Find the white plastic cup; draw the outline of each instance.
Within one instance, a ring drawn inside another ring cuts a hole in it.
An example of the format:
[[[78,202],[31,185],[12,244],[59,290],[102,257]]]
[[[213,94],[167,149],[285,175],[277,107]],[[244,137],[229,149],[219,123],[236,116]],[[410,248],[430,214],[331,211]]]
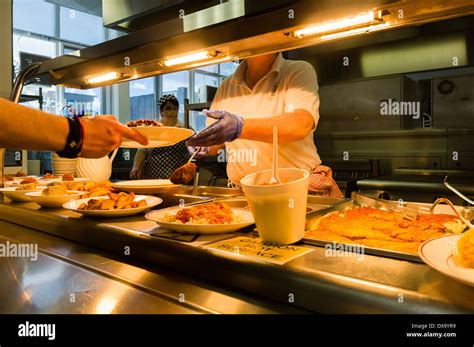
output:
[[[272,170],[261,171],[245,176],[240,182],[244,193],[247,199],[255,221],[261,240],[268,243],[283,245],[297,242],[303,238],[305,230],[306,214],[309,179],[309,173],[307,170],[295,168],[283,168],[278,170],[279,177],[282,184],[268,185],[272,174]]]

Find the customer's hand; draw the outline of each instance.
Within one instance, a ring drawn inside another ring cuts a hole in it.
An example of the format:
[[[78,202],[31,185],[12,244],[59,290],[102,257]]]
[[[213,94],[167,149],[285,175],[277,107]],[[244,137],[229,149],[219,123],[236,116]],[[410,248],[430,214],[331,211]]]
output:
[[[86,117],[81,118],[81,122],[84,128],[84,142],[82,147],[81,156],[91,158],[101,158],[120,146],[122,142],[122,138],[126,138],[137,142],[143,145],[148,145],[148,139],[133,129],[127,127],[116,120],[115,116],[109,115],[104,116]]]
[[[190,138],[186,143],[189,146],[211,146],[233,141],[241,135],[244,122],[242,117],[225,111],[215,110],[209,110],[211,111],[203,110],[207,116],[218,120],[202,130]]]

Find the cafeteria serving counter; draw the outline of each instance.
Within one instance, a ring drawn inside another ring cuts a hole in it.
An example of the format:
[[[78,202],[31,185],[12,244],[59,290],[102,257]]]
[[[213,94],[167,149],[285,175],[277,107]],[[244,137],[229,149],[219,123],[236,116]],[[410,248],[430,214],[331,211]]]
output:
[[[362,259],[355,257],[327,257],[324,248],[304,245],[314,250],[283,265],[279,265],[253,260],[242,255],[219,252],[208,249],[204,245],[236,234],[231,234],[187,239],[161,233],[154,222],[146,220],[143,215],[124,218],[104,219],[92,219],[64,209],[42,209],[34,203],[6,203],[0,205],[0,242],[27,243],[38,244],[40,254],[35,262],[22,258],[0,258],[0,296],[0,312],[5,313],[203,313],[296,313],[312,312],[333,313],[459,313],[474,312],[474,289],[451,279],[423,264],[368,255]],[[252,237],[250,230],[244,236]]]

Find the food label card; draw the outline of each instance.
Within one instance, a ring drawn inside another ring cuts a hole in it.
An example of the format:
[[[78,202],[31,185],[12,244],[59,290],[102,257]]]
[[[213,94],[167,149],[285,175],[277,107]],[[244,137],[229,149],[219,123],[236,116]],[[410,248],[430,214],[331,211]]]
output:
[[[269,262],[281,265],[287,262],[312,251],[313,249],[305,247],[292,245],[267,245],[257,238],[239,237],[233,238],[221,241],[205,246],[206,248],[233,254],[241,255],[267,262]]]

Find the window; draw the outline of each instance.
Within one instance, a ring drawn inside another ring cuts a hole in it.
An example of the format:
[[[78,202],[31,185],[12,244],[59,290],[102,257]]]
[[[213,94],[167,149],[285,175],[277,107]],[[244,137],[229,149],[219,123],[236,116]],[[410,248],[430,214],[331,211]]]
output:
[[[29,32],[33,32],[39,34],[53,37],[55,33],[55,5],[48,3],[43,0],[15,0],[13,3],[13,28]]]
[[[226,77],[234,72],[238,65],[233,62],[228,62],[199,68],[192,71],[194,91],[191,100],[192,103],[205,103],[213,100],[213,99],[218,87]],[[206,118],[203,113],[194,111],[190,113],[190,124],[194,129],[198,131],[205,127],[206,122]]]
[[[131,118],[132,120],[141,119],[159,119],[157,116],[156,104],[155,89],[155,77],[150,77],[152,78],[148,78],[132,81],[129,83],[130,89],[130,98]]]
[[[199,70],[208,71],[206,72],[215,73],[219,73],[219,65],[217,64],[213,65],[205,66],[199,68]]]
[[[40,61],[71,52],[89,45],[93,45],[104,41],[107,33],[107,37],[120,36],[113,30],[103,28],[101,17],[96,16],[62,7],[57,2],[40,0],[13,0],[13,61],[14,71],[17,75],[25,65],[26,61]],[[63,110],[63,106],[69,105],[71,112],[85,115],[102,113],[102,88],[83,90],[65,88],[48,85],[46,81],[41,81],[24,86],[22,94],[37,96],[41,93],[43,97],[42,110],[59,115]],[[42,172],[51,170],[51,152],[42,152],[28,151],[28,159],[40,159]],[[40,104],[37,100],[23,103],[30,107],[39,108]]]
[[[220,75],[224,76],[228,76],[234,73],[237,68],[240,65],[236,62],[226,62],[220,64]]]
[[[64,93],[59,95],[61,95],[62,99],[58,101],[61,108],[57,114],[62,113],[63,115],[68,114],[87,115],[95,115],[102,114],[102,88],[85,89],[85,90],[70,88],[64,88]],[[80,46],[63,44],[62,49],[62,54],[67,54],[71,52],[83,48]],[[67,111],[63,108],[67,106]]]
[[[15,76],[19,73],[24,66],[22,66],[21,57],[22,53],[34,54],[45,58],[46,59],[56,56],[56,46],[55,42],[47,41],[19,34],[13,34],[13,63]],[[43,110],[52,113],[57,113],[57,88],[51,85],[29,84],[23,88],[22,94],[35,95],[39,95],[40,89],[43,96]],[[36,108],[39,108],[38,100],[25,103],[25,105]]]
[[[64,91],[64,98],[60,104],[64,106],[68,106],[69,114],[86,115],[96,115],[101,114],[101,104],[102,88],[96,88],[84,90],[77,89],[65,88]],[[62,110],[64,116],[68,111]]]
[[[65,7],[60,7],[60,21],[59,25],[60,29],[60,39],[72,42],[89,45],[94,45],[103,42],[105,38],[103,25],[101,17],[96,16]]]
[[[216,89],[222,82],[226,77],[234,72],[238,65],[233,62],[229,62],[225,63],[217,64],[214,65],[202,67],[194,70],[194,96],[193,103],[203,103],[212,100]]]

